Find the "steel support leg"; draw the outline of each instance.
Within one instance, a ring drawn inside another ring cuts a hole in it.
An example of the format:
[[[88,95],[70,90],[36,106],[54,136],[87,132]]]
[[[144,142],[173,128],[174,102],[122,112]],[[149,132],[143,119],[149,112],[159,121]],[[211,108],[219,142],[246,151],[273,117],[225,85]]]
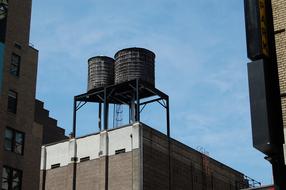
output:
[[[136,79],[136,111],[135,120],[138,122],[140,122],[140,105],[139,90],[139,79]]]
[[[102,129],[102,103],[99,103],[98,116],[98,126],[100,132]]]
[[[77,110],[76,105],[77,102],[75,98],[74,99],[73,114],[73,131],[71,137],[75,138],[76,136],[76,114]]]
[[[107,98],[107,90],[105,87],[104,92],[104,130],[107,130],[108,128],[108,110],[109,106]]]

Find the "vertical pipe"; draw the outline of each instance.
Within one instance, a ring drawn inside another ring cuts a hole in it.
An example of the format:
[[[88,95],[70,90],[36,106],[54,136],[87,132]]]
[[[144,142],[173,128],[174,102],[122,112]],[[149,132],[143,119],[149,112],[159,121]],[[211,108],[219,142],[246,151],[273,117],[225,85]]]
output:
[[[46,162],[47,156],[46,151],[46,147],[45,147],[41,149],[41,161],[43,166],[42,171],[43,172],[42,175],[42,189],[40,190],[45,190],[46,184],[46,169],[47,171],[46,166]]]
[[[132,153],[131,158],[131,167],[132,169],[131,176],[132,174],[131,179],[131,189],[134,189],[133,184],[134,186],[134,157],[133,153],[134,155],[133,150],[133,136],[131,133],[130,135],[131,143],[130,141],[131,149],[131,155]]]
[[[140,122],[140,105],[139,90],[139,79],[136,79],[136,114],[135,118],[137,119],[134,119],[138,122]]]
[[[73,145],[74,152],[73,153],[73,158],[72,156],[71,160],[73,163],[73,188],[71,189],[76,190],[77,176],[77,160],[78,162],[77,153],[77,143],[75,138],[71,141],[69,141],[70,144],[73,140],[72,146]]]
[[[139,158],[139,166],[140,170],[139,175],[139,189],[142,190],[144,189],[144,156],[145,158],[144,153],[144,139],[143,135],[144,137],[143,127],[139,125],[139,152],[140,150],[139,155],[140,155]]]
[[[71,138],[75,138],[76,136],[76,110],[77,112],[76,108],[77,110],[76,105],[77,102],[75,97],[74,96],[74,100],[73,113],[73,131],[71,136],[73,137]]]
[[[43,172],[42,175],[42,190],[45,190],[46,182],[46,169],[45,169],[41,172]]]
[[[76,160],[74,160],[73,167],[73,188],[71,189],[76,190],[76,180],[77,166]],[[74,159],[76,159],[75,156]]]
[[[98,126],[100,132],[102,129],[102,103],[99,103],[98,116]]]
[[[76,138],[76,116],[77,108],[76,104],[77,102],[75,96],[74,98],[74,103],[73,118],[73,132],[71,137],[74,138]],[[76,174],[77,166],[76,161],[74,161],[73,166],[73,180],[72,189],[75,190],[76,190]]]
[[[108,141],[108,137],[106,136],[106,148],[105,165],[105,190],[108,190],[108,184],[109,170],[108,172],[109,168],[109,164],[108,149],[109,144]],[[104,91],[104,130],[107,130],[108,129],[108,106],[109,108],[107,97],[107,89],[105,86]],[[108,135],[107,131],[106,132],[107,134],[106,135]]]
[[[109,140],[108,133],[106,133],[106,149],[105,164],[105,190],[108,190],[109,188],[108,184],[109,186]]]
[[[46,182],[46,169],[45,169],[41,172],[43,172],[42,175],[42,190],[45,190]]]
[[[286,189],[285,178],[284,178],[286,175],[286,167],[284,163],[284,160],[282,156],[278,156],[276,157],[272,157],[270,162],[272,165],[273,176],[274,180],[274,184],[278,186],[280,190],[281,189]],[[280,154],[283,154],[283,150],[282,148],[279,150]]]
[[[169,173],[169,190],[172,190],[172,166],[171,147],[170,130],[170,121],[169,104],[169,97],[168,97],[164,100],[166,100],[166,115],[167,125],[167,129],[168,145],[168,157]]]

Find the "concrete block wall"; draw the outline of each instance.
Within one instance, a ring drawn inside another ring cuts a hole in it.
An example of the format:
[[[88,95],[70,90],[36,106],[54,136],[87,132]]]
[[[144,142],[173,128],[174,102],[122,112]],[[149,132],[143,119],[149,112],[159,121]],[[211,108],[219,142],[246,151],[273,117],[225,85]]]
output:
[[[281,94],[282,94],[286,93],[286,30],[285,32],[286,26],[286,2],[283,0],[272,0],[274,25],[275,35],[276,47],[278,66],[279,76],[280,88]],[[283,116],[284,128],[286,125],[286,97],[282,98],[282,106]]]
[[[73,167],[76,162],[76,189],[95,190],[104,190],[107,184],[109,190],[156,190],[169,189],[171,184],[172,190],[195,190],[199,189],[226,190],[236,190],[248,186],[243,186],[244,180],[244,175],[237,171],[175,140],[171,139],[171,183],[169,183],[169,148],[168,139],[166,135],[143,124],[138,123],[132,126],[128,126],[90,135],[76,139],[72,139],[54,144],[43,146],[42,153],[41,176],[42,182],[45,181],[44,189],[41,184],[41,190],[53,190],[60,186],[62,190],[71,190],[73,179]],[[125,153],[116,154],[115,150],[122,150],[124,147]],[[55,164],[61,164],[56,168],[50,167]],[[78,158],[74,163],[74,157]],[[83,161],[82,158],[90,158]]]
[[[135,149],[138,149],[140,145],[139,143],[140,141],[139,137],[140,133],[140,129],[139,124],[134,124],[136,125],[123,127],[119,129],[104,131],[75,139],[70,139],[60,142],[53,144],[49,144],[42,147],[41,165],[41,169],[51,169],[51,166],[55,164],[60,164],[60,166],[66,166],[72,162],[71,159],[73,157],[77,157],[78,161],[82,158],[89,157],[90,160],[100,158],[107,155],[110,156],[115,155],[118,150],[124,150],[125,152],[129,152]]]
[[[76,173],[75,177],[77,189],[94,190],[104,190],[107,183],[110,190],[139,190],[140,188],[140,144],[140,128],[138,123],[131,126],[128,126],[112,130],[104,131],[75,139],[71,139],[53,144],[42,146],[41,175],[40,190],[55,190],[60,188],[62,190],[72,190],[72,185],[74,177],[73,172],[74,163],[76,166]],[[59,167],[53,168],[57,163]],[[108,171],[106,171],[106,163],[108,166]],[[120,153],[116,152],[121,149]],[[106,184],[106,178],[108,181]]]
[[[171,141],[171,181],[169,184],[169,166],[168,143],[167,136],[149,127],[144,127],[143,132],[143,168],[144,190],[155,190],[168,189],[170,184],[173,190],[194,190],[198,189],[227,190],[236,190],[247,186],[245,182],[243,174],[199,152],[173,139]]]
[[[284,0],[272,0],[273,16],[274,21],[275,39],[276,44],[277,60],[278,64],[279,80],[280,90],[282,95],[281,99],[282,109],[283,125],[285,130],[286,126],[286,30],[286,1]],[[286,156],[286,147],[284,143],[284,153]],[[284,135],[286,140],[286,132],[284,129]]]

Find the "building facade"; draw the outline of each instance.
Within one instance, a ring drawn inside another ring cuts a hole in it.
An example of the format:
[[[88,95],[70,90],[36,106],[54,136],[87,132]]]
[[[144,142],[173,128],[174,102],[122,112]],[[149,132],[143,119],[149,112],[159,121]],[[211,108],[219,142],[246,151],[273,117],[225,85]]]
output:
[[[0,15],[0,97],[0,163],[0,174],[1,178],[0,185],[2,190],[19,189],[28,190],[37,189],[39,177],[38,173],[40,162],[40,147],[42,140],[42,127],[38,124],[34,122],[34,110],[36,82],[38,51],[29,45],[30,22],[31,12],[31,0],[20,1],[14,0],[1,0]]]
[[[189,147],[173,139],[170,142],[170,153],[168,146],[168,137],[162,133],[141,123],[136,123],[122,127],[103,131],[99,133],[92,134],[74,139],[74,138],[51,144],[46,145],[42,147],[41,174],[41,179],[40,190],[54,190],[59,189],[64,190],[81,189],[88,190],[160,190],[164,189],[181,190],[194,190],[198,189],[213,190],[236,190],[249,186],[243,174]]]
[[[1,190],[10,190],[14,189],[21,190],[37,190],[39,186],[40,160],[42,143],[47,143],[66,138],[64,135],[64,130],[57,126],[57,121],[49,117],[48,111],[43,108],[43,103],[35,99],[37,70],[38,51],[29,44],[30,23],[31,15],[31,0],[20,1],[14,0],[0,0],[0,174],[1,178],[0,183]]]
[[[284,135],[286,140],[286,30],[285,32],[286,26],[286,1],[282,0],[272,0],[273,16],[274,21],[275,39],[276,43],[277,61],[278,63],[279,81],[281,95],[282,111],[284,130]],[[284,156],[286,159],[286,147],[284,143]]]
[[[65,130],[62,128],[58,127],[56,119],[50,117],[49,114],[49,110],[45,109],[44,106],[44,102],[41,101],[36,99],[35,102],[35,109],[34,116],[35,122],[42,125],[43,127],[43,133],[42,140],[42,144],[46,144],[63,140],[64,139],[69,138],[65,136]]]
[[[30,23],[31,15],[31,0],[20,1],[12,0],[0,0],[0,136],[0,185],[2,190],[18,189],[23,190],[54,190],[89,189],[131,190],[193,189],[234,190],[248,186],[243,174],[175,140],[169,140],[167,136],[141,123],[137,123],[116,129],[108,130],[78,138],[66,139],[63,129],[58,128],[56,120],[49,117],[48,111],[44,109],[43,103],[35,99],[38,51],[29,44]],[[45,145],[41,148],[42,144],[51,143],[58,141],[57,143]],[[276,34],[282,35],[283,31]]]

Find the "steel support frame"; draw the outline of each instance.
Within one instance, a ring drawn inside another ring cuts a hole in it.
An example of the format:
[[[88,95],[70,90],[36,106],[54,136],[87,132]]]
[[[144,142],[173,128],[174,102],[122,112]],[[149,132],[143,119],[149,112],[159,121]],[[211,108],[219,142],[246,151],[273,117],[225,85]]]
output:
[[[114,86],[108,86],[98,91],[77,96],[74,97],[73,116],[73,128],[72,137],[75,138],[77,133],[77,124],[76,126],[77,118],[77,111],[85,105],[90,102],[99,103],[99,114],[98,112],[99,122],[98,120],[99,129],[102,130],[101,124],[103,124],[103,130],[108,130],[108,125],[109,105],[111,99],[116,102],[120,104],[130,105],[131,99],[128,101],[116,98],[113,94],[117,90],[114,90]],[[140,102],[140,88],[144,88],[144,86],[142,87],[140,79],[135,79],[135,86],[132,85],[132,83],[129,84],[131,88],[133,88],[134,92],[135,106],[136,104],[135,113],[135,122],[140,122],[140,113],[142,112],[146,105],[151,104],[149,103],[157,102],[163,106],[166,110],[167,137],[170,137],[170,133],[169,102],[169,97],[165,94],[154,88],[147,88],[147,90],[155,96],[159,96],[159,98],[155,98],[144,102]],[[83,96],[89,97],[92,95],[94,95],[100,99],[101,101],[82,100]],[[103,108],[103,122],[101,121],[102,113],[102,106]],[[116,94],[117,96],[121,96],[121,94]],[[159,101],[166,101],[162,102]]]
[[[76,138],[77,130],[76,121],[77,123],[77,111],[84,106],[87,102],[95,102],[99,103],[99,111],[98,115],[99,119],[98,123],[99,127],[99,130],[102,130],[102,114],[102,103],[103,105],[103,130],[108,130],[108,122],[109,102],[110,98],[119,103],[120,104],[130,105],[128,101],[124,100],[120,100],[112,95],[116,86],[108,86],[103,89],[97,91],[80,95],[74,97],[73,114],[73,127],[72,138]],[[165,108],[166,112],[166,123],[168,142],[168,152],[169,180],[169,190],[172,190],[172,156],[170,130],[170,113],[169,96],[158,90],[154,88],[147,87],[146,90],[153,94],[153,96],[158,96],[160,97],[151,100],[145,101],[141,103],[140,100],[140,88],[145,88],[144,85],[142,87],[140,79],[135,79],[135,87],[130,83],[131,86],[134,90],[135,99],[136,103],[135,116],[135,121],[140,123],[140,114],[146,105],[154,102],[158,102],[160,104]],[[95,95],[102,101],[92,101],[88,100],[82,101],[81,98],[90,96]],[[73,190],[76,190],[76,176],[74,176],[73,186]],[[105,185],[105,189],[108,190],[108,178]],[[106,163],[106,170],[108,170],[108,163]],[[76,168],[74,168],[74,175],[76,172]],[[103,93],[103,98],[99,95]],[[142,106],[142,109],[139,108]],[[159,101],[164,101],[162,102]]]

